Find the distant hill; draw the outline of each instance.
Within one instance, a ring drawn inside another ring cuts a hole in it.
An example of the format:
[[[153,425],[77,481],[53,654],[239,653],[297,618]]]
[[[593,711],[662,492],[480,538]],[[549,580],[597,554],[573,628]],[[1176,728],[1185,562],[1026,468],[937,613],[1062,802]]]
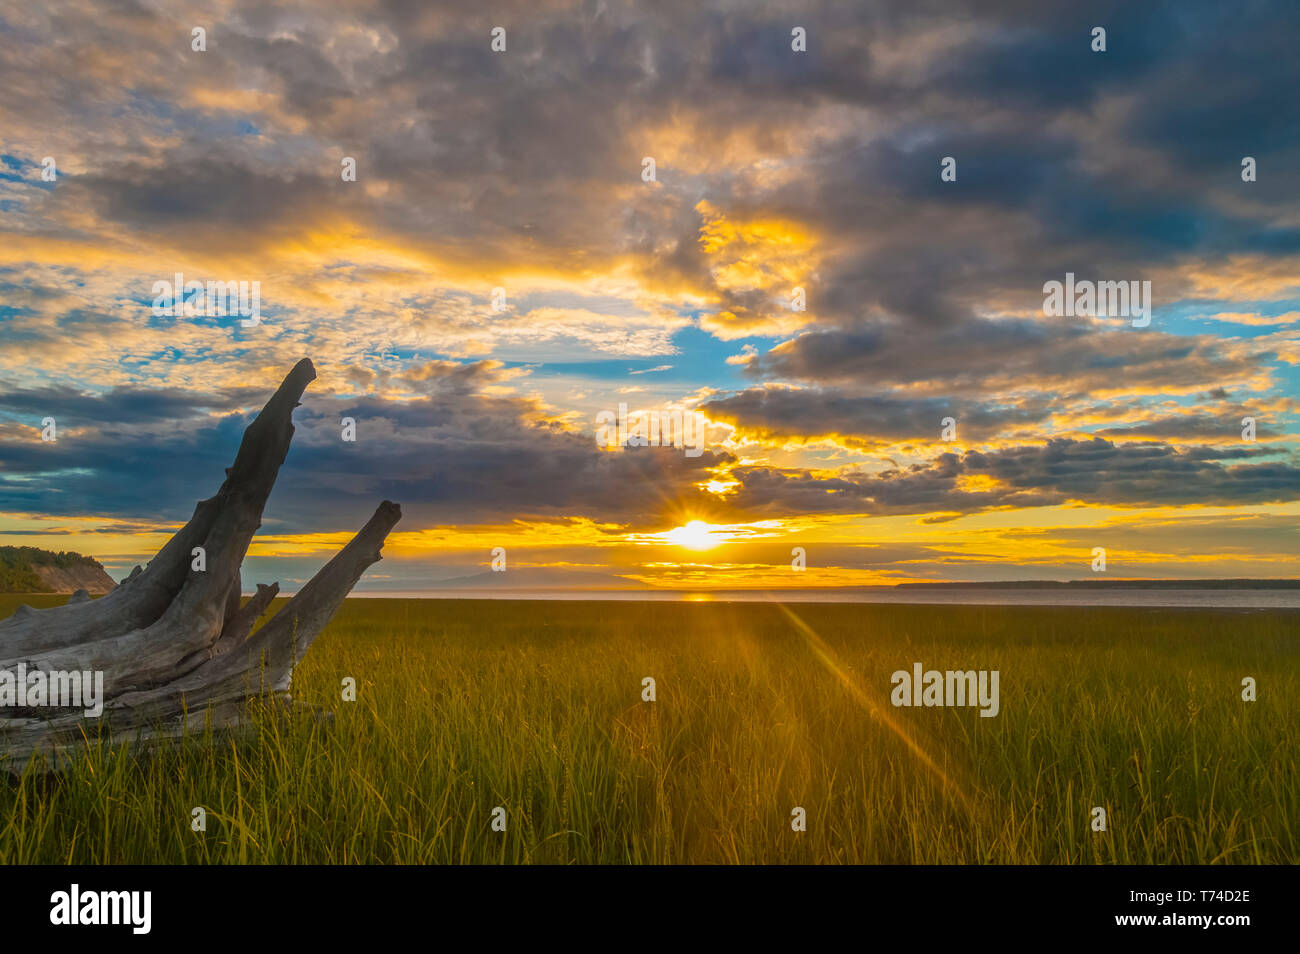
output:
[[[490,571],[429,583],[429,588],[440,589],[644,589],[644,585],[635,580],[611,574],[551,567],[525,567],[503,571]]]
[[[1210,579],[1170,580],[1166,579],[1136,580],[1083,579],[1064,581],[949,582],[945,583],[925,582],[915,582],[896,584],[898,589],[1057,589],[1064,588],[1087,589],[1160,589],[1214,590],[1237,589],[1300,589],[1300,579]]]
[[[97,560],[74,552],[53,552],[33,547],[16,547],[0,546],[0,593],[72,593],[83,588],[92,594],[108,593],[116,584]]]
[[[838,592],[919,590],[924,591],[999,590],[1275,590],[1300,589],[1300,579],[1113,580],[1101,579],[1078,580],[1020,580],[1016,581],[914,582],[852,586],[794,587],[789,589],[815,590],[831,593]],[[631,578],[602,572],[582,571],[556,567],[523,567],[502,572],[489,571],[428,583],[425,588],[435,590],[598,590],[689,591],[691,587],[679,588],[648,585]],[[729,592],[770,591],[769,587],[735,587],[712,588]]]

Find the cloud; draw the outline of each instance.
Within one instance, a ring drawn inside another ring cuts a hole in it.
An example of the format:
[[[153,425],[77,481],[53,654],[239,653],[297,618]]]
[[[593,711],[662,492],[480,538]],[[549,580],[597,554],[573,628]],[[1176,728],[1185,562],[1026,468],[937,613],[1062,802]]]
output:
[[[1060,400],[1104,392],[1200,389],[1251,380],[1267,372],[1267,359],[1276,353],[1270,342],[1233,341],[1210,335],[1177,335],[1119,330],[1101,331],[1081,320],[1064,318],[1049,322],[1024,319],[973,319],[947,329],[918,333],[895,327],[849,331],[810,331],[755,358],[745,367],[749,377],[815,382],[860,388],[910,386],[950,395],[995,394],[1027,389],[1051,392]]]
[[[838,389],[769,387],[750,389],[702,404],[698,409],[712,420],[731,423],[761,438],[812,439],[836,436],[863,443],[908,440],[939,440],[945,417],[955,417],[963,440],[980,440],[998,436],[1010,429],[1043,423],[1052,414],[1053,406],[1044,401],[999,407],[943,397],[918,398],[847,394]]]
[[[1117,444],[1097,437],[1087,441],[1063,439],[993,451],[942,454],[932,461],[873,474],[847,473],[830,479],[811,472],[758,467],[733,468],[730,475],[742,485],[727,499],[738,509],[758,515],[833,513],[888,514],[946,512],[970,513],[1010,507],[1044,507],[1076,502],[1106,506],[1149,507],[1197,504],[1235,506],[1294,500],[1300,468],[1294,460],[1245,463],[1266,453],[1263,449],[1177,448],[1156,442]],[[979,490],[962,489],[971,478],[985,478],[975,483]]]
[[[493,393],[494,386],[514,373],[491,361],[467,364],[445,361],[416,366],[400,377],[412,396],[404,400],[310,394],[295,416],[296,436],[268,509],[268,525],[280,532],[345,529],[355,525],[379,499],[399,499],[411,524],[480,523],[576,516],[646,525],[661,519],[665,499],[688,507],[711,499],[694,485],[730,457],[710,449],[694,458],[671,446],[601,450],[591,435],[570,431],[533,400]],[[126,518],[187,518],[194,502],[214,492],[254,411],[214,414],[211,406],[230,401],[202,400],[192,395],[171,405],[163,393],[147,403],[112,391],[104,396],[0,394],[0,411],[49,406],[69,416],[57,443],[42,442],[37,425],[8,435],[0,447],[0,509],[52,515],[109,514]],[[346,416],[356,421],[356,442],[343,441],[341,422]]]
[[[402,500],[409,525],[585,518],[654,532],[686,512],[740,520],[772,514],[917,514],[934,528],[956,515],[1081,502],[1102,506],[1258,505],[1295,500],[1300,204],[1289,174],[1300,158],[1292,38],[1300,12],[1274,4],[931,2],[884,6],[785,0],[758,6],[730,2],[511,0],[481,10],[444,5],[351,3],[307,10],[236,0],[209,11],[208,52],[189,49],[190,16],[169,5],[20,4],[0,20],[5,143],[0,167],[0,508],[34,514],[182,520],[227,465],[242,428],[285,367],[310,354],[321,368],[269,516],[301,531],[353,527],[380,495]],[[654,447],[607,454],[575,423],[593,416],[570,395],[613,397],[665,370],[730,437],[696,460]],[[203,280],[260,280],[265,320],[253,330],[215,319],[160,319],[149,311],[151,284],[178,271]],[[1151,279],[1156,308],[1151,327],[1042,316],[1042,283],[1072,273],[1091,280]],[[1235,447],[1242,415],[1259,418],[1261,445]],[[45,415],[60,421],[58,445],[33,439]],[[936,440],[946,416],[957,419],[959,446]],[[357,444],[338,440],[341,416],[358,419]],[[490,51],[489,30],[507,25],[508,53]],[[718,477],[737,482],[725,498],[699,489]],[[1092,53],[1090,29],[1106,24],[1108,51]],[[40,159],[57,158],[58,181],[39,181]],[[790,49],[792,24],[807,28],[807,53]],[[1242,157],[1257,159],[1257,182],[1240,180]],[[957,181],[939,179],[942,157],[956,159]],[[341,180],[342,158],[357,159],[358,181]],[[643,157],[656,159],[657,182],[641,181]]]

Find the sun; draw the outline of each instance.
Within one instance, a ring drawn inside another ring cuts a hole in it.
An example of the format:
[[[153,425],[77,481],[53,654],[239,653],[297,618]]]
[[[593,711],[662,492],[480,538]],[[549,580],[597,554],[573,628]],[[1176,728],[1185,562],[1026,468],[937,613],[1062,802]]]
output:
[[[714,528],[702,520],[692,520],[683,526],[675,528],[665,534],[665,539],[669,542],[693,550],[706,550],[712,548],[725,541],[725,537],[713,532]]]

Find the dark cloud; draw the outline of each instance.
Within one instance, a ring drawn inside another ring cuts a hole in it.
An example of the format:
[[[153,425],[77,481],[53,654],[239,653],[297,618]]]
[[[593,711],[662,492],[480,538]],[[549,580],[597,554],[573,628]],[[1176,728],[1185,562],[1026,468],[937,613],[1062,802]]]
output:
[[[1247,405],[1225,408],[1221,414],[1214,416],[1205,414],[1167,415],[1118,427],[1104,428],[1096,432],[1101,437],[1134,437],[1182,441],[1201,440],[1213,440],[1228,441],[1239,440],[1243,428],[1242,419],[1247,416],[1257,416],[1256,436],[1260,439],[1270,439],[1280,436],[1275,428]]]
[[[1032,290],[1063,273],[1139,276],[1188,252],[1219,257],[1244,247],[1270,256],[1300,250],[1300,231],[1277,224],[1294,218],[1295,198],[1271,172],[1255,185],[1257,196],[1282,204],[1243,209],[1237,163],[1249,153],[1271,171],[1289,167],[1300,149],[1295,58],[1283,54],[1300,14],[1277,4],[1123,3],[1052,5],[962,3],[877,10],[828,2],[754,7],[714,4],[549,3],[486,11],[390,4],[369,12],[365,26],[383,41],[338,35],[356,25],[249,2],[234,5],[207,53],[214,76],[254,76],[307,131],[278,159],[252,147],[238,150],[200,125],[166,154],[73,178],[57,201],[76,207],[88,200],[108,218],[138,231],[184,225],[243,228],[255,242],[264,227],[311,221],[328,208],[420,244],[520,250],[547,259],[624,248],[643,256],[644,271],[710,284],[710,269],[698,245],[693,195],[782,212],[818,231],[830,254],[813,290],[819,321],[843,325],[872,320],[880,310],[920,326],[958,324],[990,296]],[[653,132],[675,122],[717,142],[739,134],[780,162],[794,157],[810,174],[757,190],[734,168],[662,171],[669,192],[629,200],[642,155],[662,154]],[[359,157],[364,178],[382,176],[393,188],[383,199],[339,187],[337,171],[321,151],[338,148]],[[878,134],[807,125],[818,110],[838,104],[877,113]],[[765,296],[718,290],[724,306],[741,316],[773,310]],[[1093,115],[1107,95],[1131,101],[1121,125]],[[510,56],[488,50],[489,30],[508,20]],[[809,30],[809,52],[792,54],[788,37],[795,22]],[[940,182],[937,163],[946,154],[958,159],[958,182]],[[1090,51],[1090,30],[1098,24],[1109,30],[1106,53]],[[114,23],[128,45],[135,18]],[[1145,168],[1127,156],[1145,149],[1154,157]],[[798,156],[812,135],[817,152]]]
[[[1152,334],[1125,328],[1099,332],[1076,319],[1062,318],[1049,322],[1018,319],[972,320],[951,328],[913,334],[897,328],[808,332],[748,363],[749,376],[868,388],[934,382],[947,394],[955,395],[1014,386],[1049,390],[1060,400],[1113,389],[1206,386],[1254,372],[1261,366],[1258,358],[1225,348],[1220,337]]]
[[[296,435],[267,509],[267,527],[278,532],[312,532],[358,526],[380,498],[400,501],[409,525],[504,522],[575,515],[642,526],[656,525],[667,505],[703,511],[712,499],[695,486],[714,467],[733,459],[707,449],[697,458],[671,447],[631,447],[611,452],[599,449],[591,436],[574,433],[546,420],[531,400],[482,393],[499,379],[493,363],[434,362],[414,369],[407,379],[427,396],[411,400],[310,396],[295,414]],[[40,400],[26,394],[0,396],[0,408],[56,407],[69,415],[58,442],[44,443],[35,430],[16,440],[16,429],[0,443],[0,509],[64,516],[94,514],[157,520],[186,520],[195,502],[215,492],[255,411],[226,414],[213,419],[205,412],[220,402],[197,396],[124,394],[112,392],[99,398],[53,390]],[[342,441],[342,419],[356,422],[356,442]]]
[[[954,417],[963,440],[979,440],[994,437],[1014,428],[1043,423],[1053,411],[1052,405],[1042,400],[1017,406],[997,407],[960,399],[938,398],[911,398],[849,394],[833,389],[756,388],[700,405],[700,410],[713,420],[734,424],[749,432],[782,438],[838,436],[865,441],[915,440],[939,441],[944,417]]]
[[[8,415],[34,426],[44,417],[54,417],[61,428],[66,429],[90,425],[98,428],[145,423],[165,422],[193,418],[198,411],[229,411],[247,406],[261,392],[251,388],[207,392],[177,388],[117,387],[98,394],[90,394],[65,386],[0,391],[0,415]]]
[[[900,514],[939,511],[968,513],[1001,508],[1057,505],[1075,501],[1094,505],[1151,506],[1198,504],[1230,506],[1281,502],[1293,499],[1300,482],[1300,468],[1295,462],[1223,463],[1268,455],[1268,449],[1177,448],[1158,443],[1115,443],[1098,438],[1090,440],[1051,439],[1044,445],[1019,446],[987,453],[943,454],[931,462],[869,474],[849,474],[830,479],[810,472],[761,467],[736,468],[731,473],[743,486],[729,499],[738,509],[761,514],[834,513]],[[963,489],[965,479],[983,477],[995,482],[984,490]]]

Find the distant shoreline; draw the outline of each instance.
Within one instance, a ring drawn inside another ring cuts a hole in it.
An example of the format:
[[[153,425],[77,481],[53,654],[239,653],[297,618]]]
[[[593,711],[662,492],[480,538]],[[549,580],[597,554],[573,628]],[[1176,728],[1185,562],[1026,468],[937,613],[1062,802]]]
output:
[[[884,592],[904,590],[959,590],[980,589],[989,590],[1112,589],[1247,590],[1300,590],[1300,579],[1265,579],[1229,578],[1198,580],[1085,579],[1077,580],[963,581],[943,582],[920,581],[899,583],[832,586],[805,586],[781,588],[748,586],[726,587],[666,587],[635,585],[568,585],[561,583],[538,585],[513,585],[503,578],[499,584],[461,584],[457,581],[431,581],[427,592],[480,590],[488,593],[501,590],[521,591],[532,590],[541,592],[552,590],[571,592],[669,593],[810,592],[825,593]]]
[[[377,599],[543,601],[599,602],[604,601],[648,602],[759,602],[924,605],[947,605],[1176,608],[1262,610],[1300,610],[1300,586],[1251,587],[1239,586],[1215,588],[1113,586],[1103,587],[1033,586],[1023,587],[971,586],[944,587],[810,588],[782,590],[674,590],[616,589],[566,590],[554,588],[498,588],[434,589],[415,591],[386,590],[352,591],[352,599]]]
[[[423,589],[357,589],[348,599],[376,599],[619,602],[755,602],[985,606],[1127,607],[1262,610],[1300,610],[1300,580],[1230,580],[1110,580],[923,583],[846,587],[672,589],[664,588],[600,586],[587,587],[483,585],[454,587],[433,585]],[[65,593],[4,594],[10,597],[51,597]],[[294,596],[293,591],[281,591],[281,598]]]

